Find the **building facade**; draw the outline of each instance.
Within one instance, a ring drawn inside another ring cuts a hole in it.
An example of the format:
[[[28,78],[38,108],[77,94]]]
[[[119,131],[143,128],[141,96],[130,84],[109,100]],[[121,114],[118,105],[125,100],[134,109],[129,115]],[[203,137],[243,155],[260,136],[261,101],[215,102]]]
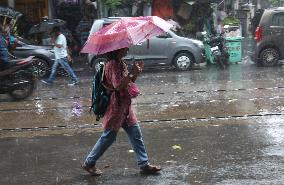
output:
[[[28,18],[31,22],[35,22],[35,23],[40,21],[41,17],[48,16],[52,15],[51,14],[50,10],[52,9],[51,6],[51,1],[47,0],[1,0],[0,3],[1,6],[7,6],[11,7],[20,12]]]

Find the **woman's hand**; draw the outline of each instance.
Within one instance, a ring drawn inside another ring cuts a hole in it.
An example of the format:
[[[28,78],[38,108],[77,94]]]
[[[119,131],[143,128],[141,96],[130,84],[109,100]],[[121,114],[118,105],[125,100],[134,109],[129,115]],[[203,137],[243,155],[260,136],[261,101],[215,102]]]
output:
[[[137,77],[143,70],[144,66],[144,62],[142,61],[138,61],[140,62],[135,62],[132,69],[131,74],[134,74],[132,75]]]
[[[144,62],[142,61],[138,61],[140,62],[135,62],[132,68],[131,72],[127,77],[122,80],[120,85],[117,88],[116,86],[116,90],[121,91],[119,90],[126,89],[128,87],[129,83],[134,82],[135,82],[135,81],[138,76],[142,71],[144,67]]]
[[[138,61],[140,62],[135,62],[132,69],[131,73],[133,76],[131,80],[133,81],[131,82],[135,82],[140,73],[143,71],[144,67],[144,62],[142,61]]]
[[[138,61],[137,64],[139,66],[141,71],[140,70],[140,74],[143,70],[144,68],[144,62],[142,61]]]

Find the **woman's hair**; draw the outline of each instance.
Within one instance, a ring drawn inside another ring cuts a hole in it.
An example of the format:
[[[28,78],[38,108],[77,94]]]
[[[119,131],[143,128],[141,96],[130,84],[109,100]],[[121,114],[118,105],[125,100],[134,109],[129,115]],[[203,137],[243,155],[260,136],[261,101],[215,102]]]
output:
[[[118,60],[118,57],[117,59],[118,55],[117,54],[122,50],[127,48],[122,48],[120,49],[116,49],[118,50],[111,51],[105,54],[108,60]]]
[[[117,60],[117,54],[119,50],[114,50],[116,51],[111,51],[105,54],[108,60]]]
[[[117,61],[118,62],[119,62],[120,67],[121,71],[120,69],[121,74],[119,75],[123,76],[124,72],[127,71],[127,67],[125,63],[124,62],[124,61],[121,62],[120,60],[122,59],[118,58],[118,53],[122,50],[126,48],[122,48],[114,51],[111,51],[105,54],[106,58],[107,56],[108,61],[113,60]],[[117,102],[120,107],[121,104],[120,95],[119,91],[115,91],[115,96],[117,97],[118,101],[119,102]]]

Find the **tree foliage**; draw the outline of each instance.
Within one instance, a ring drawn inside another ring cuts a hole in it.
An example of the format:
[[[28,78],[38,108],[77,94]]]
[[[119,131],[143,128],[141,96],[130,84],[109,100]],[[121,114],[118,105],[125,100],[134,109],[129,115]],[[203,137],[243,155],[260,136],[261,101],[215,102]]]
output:
[[[105,4],[110,7],[113,8],[114,8],[122,4],[122,0],[106,0]]]
[[[123,4],[126,4],[131,5],[136,2],[138,1],[136,0],[106,0],[105,3],[106,5],[112,8],[115,8]],[[151,0],[141,0],[142,4],[143,2],[146,3],[150,3],[153,1]]]
[[[281,6],[284,2],[284,0],[269,0],[272,6]]]

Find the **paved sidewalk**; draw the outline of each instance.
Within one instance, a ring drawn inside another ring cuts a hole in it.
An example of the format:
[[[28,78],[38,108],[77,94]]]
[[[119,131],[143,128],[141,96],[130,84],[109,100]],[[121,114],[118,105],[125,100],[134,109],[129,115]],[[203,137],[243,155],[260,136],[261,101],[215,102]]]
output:
[[[284,170],[283,157],[264,153],[275,146],[273,142],[269,143],[265,140],[260,139],[267,126],[260,124],[255,124],[253,120],[240,120],[230,121],[230,125],[225,121],[216,120],[208,122],[163,122],[147,123],[142,124],[142,131],[151,162],[162,166],[163,170],[159,175],[152,175],[148,176],[140,174],[136,163],[135,156],[132,152],[125,133],[121,131],[118,136],[117,141],[105,154],[98,163],[98,167],[102,169],[104,173],[101,177],[91,177],[80,168],[80,164],[88,151],[95,143],[102,129],[97,128],[50,130],[23,132],[0,132],[0,154],[1,158],[0,165],[0,184],[11,185],[49,185],[53,184],[80,185],[95,184],[120,185],[144,184],[155,185],[211,184],[282,184],[284,179]]]

